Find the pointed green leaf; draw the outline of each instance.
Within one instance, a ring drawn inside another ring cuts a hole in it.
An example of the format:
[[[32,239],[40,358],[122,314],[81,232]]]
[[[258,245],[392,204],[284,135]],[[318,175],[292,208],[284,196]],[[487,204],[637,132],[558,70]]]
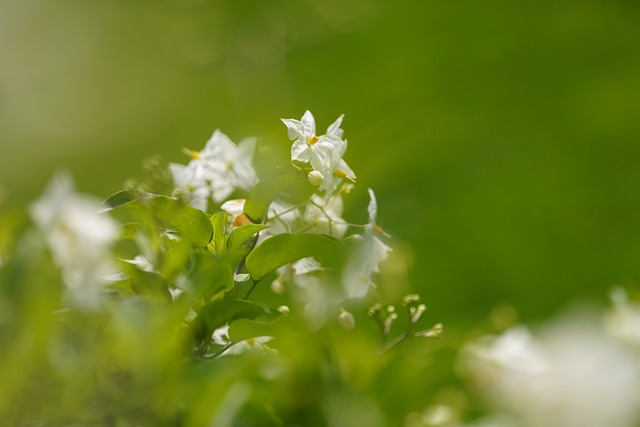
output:
[[[137,201],[141,195],[139,193],[133,190],[123,190],[114,194],[105,200],[98,209],[99,213],[104,213],[119,207]]]
[[[346,256],[346,244],[332,237],[322,234],[306,233],[290,234],[284,233],[269,238],[254,249],[246,258],[246,266],[253,280],[259,280],[272,271],[282,266],[306,257],[313,257],[325,267],[337,267],[342,264]]]
[[[227,243],[229,249],[239,248],[241,245],[253,235],[260,231],[270,227],[266,225],[260,224],[246,224],[236,228],[230,233],[229,238]]]
[[[211,241],[213,234],[213,230],[208,216],[202,211],[192,207],[180,200],[160,195],[154,195],[143,200],[143,203],[147,205],[151,209],[154,216],[166,222],[177,229],[197,246],[204,247]]]

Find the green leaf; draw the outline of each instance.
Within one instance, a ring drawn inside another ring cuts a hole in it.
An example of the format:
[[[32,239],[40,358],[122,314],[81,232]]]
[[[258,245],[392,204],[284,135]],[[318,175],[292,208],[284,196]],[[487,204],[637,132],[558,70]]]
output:
[[[261,222],[267,211],[272,201],[277,198],[282,198],[291,203],[301,202],[307,199],[314,189],[308,182],[305,176],[297,175],[285,175],[279,177],[264,179],[256,184],[247,198],[244,207],[244,213],[254,222]]]
[[[339,267],[346,257],[346,244],[332,237],[322,234],[306,233],[290,234],[284,233],[269,238],[254,249],[246,258],[246,266],[249,273],[254,280],[259,280],[275,269],[287,264],[306,257],[313,257],[321,264],[326,267]]]
[[[291,317],[282,315],[271,321],[259,321],[251,319],[239,319],[232,322],[229,328],[229,337],[233,343],[260,336],[278,336],[284,328],[299,328],[299,326],[293,321]]]
[[[270,227],[266,225],[260,224],[246,224],[236,228],[230,233],[229,238],[227,243],[229,249],[234,249],[239,247],[247,240],[253,235],[260,231]]]
[[[206,304],[200,311],[194,323],[195,335],[200,338],[209,337],[214,330],[226,324],[238,319],[261,319],[267,321],[272,320],[280,316],[279,312],[263,304],[257,302],[242,300],[218,300]]]
[[[207,301],[219,292],[231,290],[234,285],[234,274],[232,268],[225,258],[214,256],[208,253],[199,253],[196,258],[194,269],[192,273],[192,281],[195,287],[201,291]]]
[[[227,219],[227,213],[225,212],[223,213],[215,214],[210,217],[210,222],[212,226],[213,232],[213,238],[209,244],[209,248],[212,252],[216,254],[221,253],[225,251],[227,247],[227,238],[225,228],[226,223]]]
[[[140,197],[140,193],[136,191],[132,190],[123,190],[114,194],[105,200],[98,209],[99,213],[104,213],[133,202],[137,201]]]
[[[180,200],[160,195],[154,195],[142,201],[151,209],[152,214],[157,218],[168,223],[169,225],[174,227],[194,243],[197,247],[205,247],[211,240],[213,236],[213,229],[210,221],[207,215],[202,211],[192,207]]]
[[[203,212],[188,205],[181,200],[166,196],[131,190],[123,190],[109,197],[100,207],[100,212],[106,212],[123,209],[129,210],[140,219],[141,209],[146,212],[146,216],[151,215],[156,221],[175,229],[199,247],[205,247],[211,241],[213,234],[213,228],[207,215]]]

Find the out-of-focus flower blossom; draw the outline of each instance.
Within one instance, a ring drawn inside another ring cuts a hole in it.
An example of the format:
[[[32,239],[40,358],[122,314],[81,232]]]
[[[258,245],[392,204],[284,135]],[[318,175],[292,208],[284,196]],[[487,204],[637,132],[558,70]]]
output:
[[[212,340],[215,344],[222,346],[229,346],[219,355],[222,356],[236,355],[248,352],[258,352],[263,353],[274,352],[276,351],[265,344],[274,338],[270,336],[263,336],[251,338],[233,343],[229,336],[229,325],[227,324],[213,331]]]
[[[613,309],[609,312],[605,318],[605,322],[608,332],[614,337],[630,345],[640,348],[640,305],[636,304],[629,300],[628,296],[623,289],[619,288],[613,290],[611,297],[613,304]]]
[[[602,331],[598,322],[588,318],[575,318],[556,323],[535,337],[523,327],[512,329],[498,337],[485,337],[467,346],[463,362],[498,412],[503,412],[517,420],[519,425],[530,427],[575,427],[632,427],[638,424],[640,412],[638,401],[640,394],[640,372],[637,359],[629,349],[614,340]]]
[[[268,210],[267,219],[264,224],[270,227],[261,231],[258,237],[257,244],[259,244],[268,238],[275,235],[285,233],[290,233],[294,231],[299,220],[300,214],[298,208],[288,203],[277,200],[274,200],[271,204]]]
[[[376,223],[377,215],[377,202],[373,190],[369,189],[370,201],[368,207],[369,221],[365,229],[364,235],[360,241],[356,243],[356,247],[344,270],[343,277],[343,282],[348,298],[359,298],[365,296],[371,284],[371,275],[379,271],[379,264],[386,259],[391,251],[391,248],[382,242],[376,235],[382,232]]]
[[[304,217],[304,223],[305,231],[326,234],[339,238],[344,236],[348,228],[348,226],[342,217],[343,207],[343,202],[341,196],[335,196],[326,201],[314,193],[311,200],[311,203],[306,207]]]
[[[202,151],[187,151],[192,159],[187,166],[171,164],[170,168],[177,189],[188,195],[188,200],[191,205],[200,209],[205,206],[209,196],[217,203],[222,203],[235,189],[250,190],[257,181],[257,175],[252,164],[252,160],[255,149],[256,142],[255,138],[246,138],[236,145],[232,142],[228,136],[218,130],[216,130]]]
[[[54,262],[61,268],[64,282],[69,289],[72,300],[80,305],[95,306],[99,301],[102,282],[101,276],[109,275],[113,269],[110,253],[110,247],[118,234],[118,224],[111,218],[96,212],[101,201],[92,197],[76,193],[71,176],[66,173],[59,173],[52,179],[43,195],[32,204],[29,211],[32,218],[43,234],[51,251]]]
[[[211,195],[211,190],[209,184],[202,178],[197,178],[197,170],[195,167],[171,163],[169,167],[176,188],[186,200],[187,203],[194,208],[206,211],[208,206],[208,201]]]
[[[147,258],[142,255],[138,255],[132,259],[122,259],[122,261],[135,266],[137,268],[142,271],[149,272],[154,272],[155,270],[152,264],[148,260]]]

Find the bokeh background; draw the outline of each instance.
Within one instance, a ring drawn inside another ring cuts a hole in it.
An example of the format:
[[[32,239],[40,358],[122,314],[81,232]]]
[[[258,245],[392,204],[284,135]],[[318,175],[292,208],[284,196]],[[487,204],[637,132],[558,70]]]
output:
[[[346,158],[358,175],[359,189],[348,206],[351,216],[361,217],[367,202],[366,187],[375,188],[380,204],[379,221],[410,260],[410,279],[429,304],[431,320],[462,327],[483,322],[496,305],[514,305],[524,321],[536,321],[577,299],[603,303],[613,285],[636,286],[640,278],[640,32],[640,2],[578,0],[523,3],[504,0],[454,2],[402,0],[224,1],[0,0],[0,180],[6,203],[22,204],[37,196],[55,169],[71,169],[81,190],[105,197],[119,189],[127,178],[141,175],[141,160],[157,152],[169,161],[185,161],[181,147],[200,148],[217,127],[235,139],[254,134],[286,156],[289,142],[279,117],[298,118],[309,108],[323,129],[343,112],[349,146]]]

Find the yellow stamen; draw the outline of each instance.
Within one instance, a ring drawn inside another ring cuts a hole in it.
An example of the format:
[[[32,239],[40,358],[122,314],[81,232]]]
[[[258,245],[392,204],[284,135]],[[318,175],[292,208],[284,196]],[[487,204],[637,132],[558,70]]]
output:
[[[375,232],[381,234],[385,234],[383,228],[378,225],[375,225],[373,229],[374,231]]]
[[[182,151],[184,153],[190,157],[191,158],[197,160],[201,159],[200,153],[198,151],[192,150],[185,148],[183,148]]]
[[[345,171],[338,169],[337,168],[334,172],[334,174],[336,177],[343,178],[347,178],[347,173]]]
[[[307,142],[309,145],[313,145],[317,143],[319,139],[320,138],[315,135],[312,135],[307,141]]]

